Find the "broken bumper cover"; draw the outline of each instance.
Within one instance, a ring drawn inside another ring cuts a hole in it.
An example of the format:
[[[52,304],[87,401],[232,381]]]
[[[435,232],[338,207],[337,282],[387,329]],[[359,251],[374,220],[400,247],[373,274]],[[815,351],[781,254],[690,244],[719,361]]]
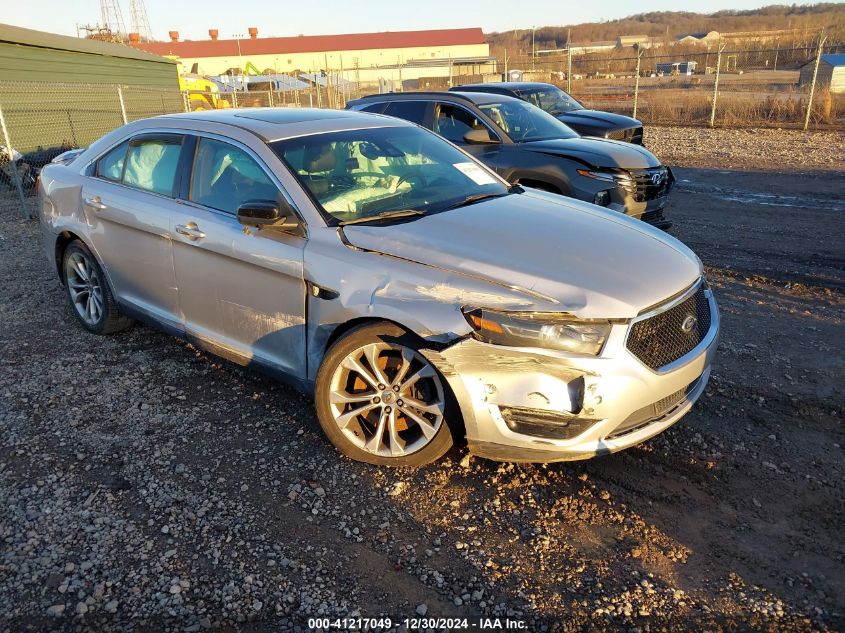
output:
[[[712,318],[708,332],[695,348],[671,365],[671,371],[649,369],[624,348],[629,324],[615,325],[602,353],[599,357],[576,356],[550,350],[502,347],[467,338],[438,353],[430,352],[430,358],[449,382],[462,411],[469,450],[479,456],[504,461],[546,462],[578,460],[615,452],[637,444],[663,431],[684,416],[705,389],[718,340],[719,315],[712,293],[708,293]]]

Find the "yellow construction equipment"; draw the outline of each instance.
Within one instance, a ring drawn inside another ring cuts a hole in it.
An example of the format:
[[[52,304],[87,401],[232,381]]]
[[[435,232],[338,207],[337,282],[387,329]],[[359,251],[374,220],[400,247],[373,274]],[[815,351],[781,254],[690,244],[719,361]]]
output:
[[[213,109],[221,109],[231,107],[228,101],[219,98],[219,88],[217,84],[207,79],[200,75],[192,73],[188,73],[179,75],[179,80],[180,90],[188,96],[191,111],[195,111]]]

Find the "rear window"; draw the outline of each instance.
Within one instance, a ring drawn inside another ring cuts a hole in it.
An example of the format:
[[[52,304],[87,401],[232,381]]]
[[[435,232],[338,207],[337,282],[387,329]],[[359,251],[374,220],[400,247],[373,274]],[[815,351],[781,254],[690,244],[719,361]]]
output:
[[[127,141],[118,146],[99,159],[96,172],[98,177],[118,182],[122,180],[126,153],[129,143]]]
[[[428,103],[423,101],[395,101],[390,103],[384,112],[385,114],[406,120],[418,124],[424,124]]]
[[[181,151],[181,137],[170,137],[166,138],[134,140],[130,142],[122,179],[124,184],[144,190],[164,195],[172,196],[175,182],[177,168]]]
[[[363,107],[359,108],[360,111],[374,113],[382,113],[386,105],[386,102],[377,102],[379,103],[370,104]]]

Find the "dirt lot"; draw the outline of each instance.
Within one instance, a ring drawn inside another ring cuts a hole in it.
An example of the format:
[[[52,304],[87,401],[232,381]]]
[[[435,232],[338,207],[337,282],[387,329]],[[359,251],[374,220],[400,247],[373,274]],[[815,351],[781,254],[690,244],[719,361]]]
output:
[[[728,137],[727,148],[704,129],[696,143],[675,130],[647,130],[648,143],[677,169],[679,181],[669,213],[676,223],[672,231],[701,255],[722,309],[723,333],[717,366],[705,396],[682,422],[639,448],[588,462],[551,465],[503,465],[454,453],[439,464],[415,471],[380,470],[341,459],[319,433],[308,398],[141,325],[112,338],[93,338],[74,323],[56,278],[37,249],[35,223],[19,220],[9,205],[0,211],[0,573],[0,628],[7,630],[306,630],[309,615],[410,617],[497,616],[525,621],[527,630],[832,630],[845,628],[845,474],[843,470],[845,345],[845,174],[841,170],[845,136]],[[814,143],[839,158],[819,162]]]

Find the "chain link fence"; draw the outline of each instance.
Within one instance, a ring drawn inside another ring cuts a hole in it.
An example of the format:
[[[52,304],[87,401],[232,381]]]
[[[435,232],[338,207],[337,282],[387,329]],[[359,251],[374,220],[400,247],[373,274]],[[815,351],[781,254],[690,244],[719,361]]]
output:
[[[64,151],[85,146],[117,127],[134,120],[166,113],[184,111],[184,96],[178,91],[156,90],[142,87],[95,84],[73,84],[0,81],[0,201],[17,200],[25,217],[31,215],[37,175],[42,167]]]
[[[708,49],[674,47],[671,55],[660,48],[636,51],[631,49],[569,54],[565,51],[549,55],[504,57],[498,68],[506,78],[554,83],[580,100],[586,107],[634,116],[651,125],[761,126],[817,128],[835,125],[845,117],[845,94],[833,94],[823,77],[817,81],[815,69],[822,53],[845,52],[845,47],[824,46],[823,40],[818,45],[786,48],[772,46],[738,50],[716,41]],[[222,92],[159,90],[135,86],[68,84],[0,81],[0,200],[19,205],[25,217],[31,214],[38,170],[65,150],[86,146],[114,128],[134,120],[167,113],[228,108],[269,107],[344,108],[347,101],[375,92],[426,90],[445,90],[452,86],[496,79],[503,75],[456,74],[451,67],[444,76],[402,80],[402,69],[394,66],[385,67],[385,79],[369,83],[359,82],[355,70],[314,73],[309,79],[277,74],[273,80],[249,87],[265,88]]]
[[[845,47],[816,45],[811,47],[737,49],[716,41],[710,48],[674,49],[672,54],[665,54],[664,49],[614,50],[569,55],[566,51],[546,56],[523,56],[509,59],[509,77],[529,81],[545,81],[560,86],[589,108],[633,116],[648,124],[659,125],[759,126],[816,128],[834,125],[845,116],[845,94],[834,94],[824,80],[816,82],[815,66],[822,53],[845,52]]]

